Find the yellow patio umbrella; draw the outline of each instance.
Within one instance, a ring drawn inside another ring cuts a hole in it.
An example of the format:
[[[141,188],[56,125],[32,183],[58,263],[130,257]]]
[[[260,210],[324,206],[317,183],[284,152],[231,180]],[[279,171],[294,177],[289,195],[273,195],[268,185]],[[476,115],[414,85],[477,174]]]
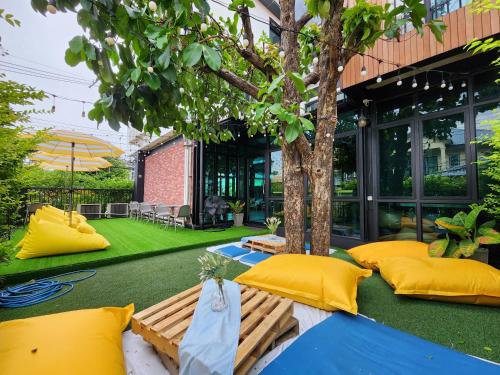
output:
[[[57,165],[44,162],[43,162],[39,164],[40,168],[50,171],[64,171],[69,172],[70,168],[70,166]],[[88,167],[74,166],[74,172],[94,172],[99,170],[99,168],[93,167]]]
[[[62,170],[71,169],[71,156],[49,154],[45,152],[40,151],[31,155],[30,159],[35,161],[40,162],[46,166],[51,167],[55,169]],[[74,157],[74,171],[95,171],[99,169],[104,168],[110,167],[113,165],[106,160],[100,157],[89,158],[85,157]],[[60,165],[60,169],[56,168]]]
[[[70,183],[69,206],[69,213],[70,225],[72,221],[73,201],[73,182],[75,167],[75,157],[84,158],[109,157],[118,157],[123,154],[122,150],[108,142],[91,135],[75,131],[61,130],[49,130],[45,141],[37,145],[37,149],[47,155],[56,156],[56,155],[69,157],[69,163],[71,175]],[[53,165],[62,165],[55,163],[47,163]]]

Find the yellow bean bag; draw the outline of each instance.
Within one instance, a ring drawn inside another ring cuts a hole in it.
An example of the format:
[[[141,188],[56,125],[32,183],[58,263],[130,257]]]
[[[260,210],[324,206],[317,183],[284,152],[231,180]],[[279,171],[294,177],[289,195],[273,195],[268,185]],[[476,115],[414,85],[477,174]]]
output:
[[[102,235],[96,233],[92,234],[81,233],[76,229],[66,226],[68,225],[55,223],[43,220],[38,220],[35,218],[30,226],[29,232],[24,239],[22,249],[17,253],[16,258],[23,259],[53,255],[91,251],[105,249],[111,245]]]
[[[113,307],[72,311],[17,320],[0,323],[0,374],[9,375],[92,375],[124,375],[126,371],[122,347],[122,331],[126,328],[134,310],[134,304],[123,308]]]
[[[411,297],[452,302],[500,306],[500,271],[495,268],[484,263],[468,259],[440,258],[429,257],[425,258],[393,257],[384,259],[379,262],[381,275],[388,284],[395,289],[395,294],[407,295]]]
[[[91,234],[96,233],[96,231],[94,227],[93,227],[89,224],[85,222],[80,222],[77,226],[76,228],[79,232],[84,233]]]
[[[366,268],[378,271],[379,267],[379,261],[389,257],[399,257],[403,256],[419,258],[428,258],[428,244],[422,242],[405,240],[407,241],[387,241],[375,242],[355,247],[346,251],[357,263]]]
[[[246,272],[236,277],[234,281],[294,300],[312,306],[329,311],[342,310],[356,315],[358,309],[356,301],[358,283],[371,275],[373,271],[361,269],[345,261],[329,257],[295,254],[284,254],[271,257],[259,263]]]

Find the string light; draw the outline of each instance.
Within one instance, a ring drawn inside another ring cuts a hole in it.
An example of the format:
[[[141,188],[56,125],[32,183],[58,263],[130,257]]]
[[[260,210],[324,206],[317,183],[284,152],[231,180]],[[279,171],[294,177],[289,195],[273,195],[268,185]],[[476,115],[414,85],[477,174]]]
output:
[[[461,87],[464,88],[468,85],[467,84],[465,80],[463,80],[461,84]]]
[[[426,81],[424,86],[424,90],[426,90],[426,92],[429,88],[428,73],[428,71],[426,71]]]
[[[316,53],[315,51],[313,55],[313,59],[312,61],[313,65],[317,65],[319,61],[319,60]]]
[[[181,88],[180,86],[179,91],[181,95],[184,94],[185,90],[182,86]]]
[[[396,84],[398,85],[396,86],[401,86],[402,84],[402,80],[400,76],[398,76],[398,80]]]
[[[85,103],[86,102],[82,101],[82,110],[81,117],[84,118],[86,114],[85,111]]]
[[[416,88],[418,85],[417,81],[414,75],[412,82],[412,88]]]
[[[438,102],[438,103],[443,101],[443,97],[441,93],[440,96],[436,101]]]
[[[365,66],[364,57],[364,53],[362,56],[362,62],[361,75],[362,77],[366,76],[367,72],[367,70]]]
[[[452,83],[450,79],[450,81],[448,86],[448,90],[450,91],[454,89],[452,88],[454,88]]]
[[[285,54],[284,50],[280,48],[279,55],[279,57],[283,59],[285,56]]]
[[[443,73],[441,73],[442,79],[440,87],[443,88],[447,87],[446,86],[446,81],[445,81]]]
[[[150,1],[148,5],[149,9],[153,12],[156,12],[157,8],[157,3],[156,5],[155,1]]]
[[[246,37],[242,40],[242,44],[243,48],[245,48],[246,49],[249,45],[249,41]]]
[[[56,1],[54,0],[49,0],[46,8],[48,12],[52,14],[56,14],[57,12]]]
[[[200,31],[203,33],[207,31],[208,27],[206,23],[204,22],[202,23],[201,23],[200,27]]]
[[[154,72],[154,68],[151,66],[149,66],[148,65],[147,70],[149,73],[153,73]]]
[[[55,99],[56,97],[57,96],[53,95],[53,104],[51,108],[51,112],[54,113],[56,109],[55,103]]]
[[[344,69],[344,67],[341,61],[339,61],[338,66],[337,68],[338,72],[342,72]]]

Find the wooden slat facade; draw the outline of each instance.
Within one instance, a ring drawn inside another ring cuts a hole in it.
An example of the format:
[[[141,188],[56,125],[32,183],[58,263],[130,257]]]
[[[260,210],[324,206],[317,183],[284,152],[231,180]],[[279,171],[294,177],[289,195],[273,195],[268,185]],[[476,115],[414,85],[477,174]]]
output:
[[[427,27],[422,38],[413,30],[402,35],[400,41],[383,39],[377,41],[374,47],[366,51],[367,54],[404,66],[413,64],[426,59],[454,49],[462,47],[469,41],[474,38],[482,39],[500,32],[500,12],[495,10],[479,15],[474,15],[470,12],[469,7],[463,7],[453,12],[445,15],[442,18],[448,28],[443,36],[443,43],[438,43]],[[360,71],[363,64],[363,58],[356,54],[346,66],[342,75],[342,87],[346,88],[376,77],[379,71],[383,74],[397,70],[396,66],[384,63],[378,69],[376,60],[364,57],[364,62],[368,71],[365,77],[361,77]],[[387,0],[372,0],[372,2],[383,5]],[[354,1],[348,0],[348,4]]]

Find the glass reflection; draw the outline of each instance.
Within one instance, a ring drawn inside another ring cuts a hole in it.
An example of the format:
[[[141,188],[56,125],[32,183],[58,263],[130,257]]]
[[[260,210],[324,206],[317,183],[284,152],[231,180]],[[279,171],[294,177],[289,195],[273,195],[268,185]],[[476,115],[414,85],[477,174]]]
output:
[[[433,112],[440,111],[457,107],[468,104],[467,93],[467,87],[463,88],[461,86],[461,81],[456,82],[453,82],[454,90],[450,91],[446,89],[443,96],[443,91],[440,87],[436,87],[427,91],[421,92],[419,96],[418,109],[420,114],[425,114]]]
[[[412,196],[412,190],[411,155],[411,129],[410,125],[403,125],[395,127],[387,128],[379,131],[379,190],[381,196]]]
[[[357,188],[358,180],[357,182],[356,150],[356,137],[354,134],[353,136],[340,138],[335,140],[333,151],[334,156],[333,165],[334,196],[357,196]]]
[[[413,115],[414,107],[411,96],[406,98],[402,98],[395,101],[391,101],[379,104],[377,107],[377,119],[379,124],[384,123],[390,122],[410,117]]]
[[[494,121],[498,121],[500,118],[500,102],[498,103],[493,103],[476,107],[475,112],[476,138],[479,140],[486,139],[491,136],[492,132],[491,127]],[[478,173],[479,195],[482,198],[491,191],[489,185],[493,182],[490,177],[486,176],[482,173],[486,165],[481,162],[485,156],[489,155],[491,151],[490,147],[478,143],[477,146]]]
[[[275,151],[271,153],[270,179],[271,195],[276,196],[283,196],[283,175],[282,168],[283,170],[282,161],[282,151]]]
[[[467,195],[467,176],[464,125],[464,114],[457,114],[424,121],[423,126],[424,186],[424,195],[429,196],[462,196]]]
[[[496,84],[495,81],[498,78],[497,73],[497,69],[479,74],[474,77],[473,86],[473,94],[475,102],[483,101],[489,99],[497,98],[500,94],[500,85]]]
[[[214,155],[213,153],[206,152],[204,156],[204,192],[205,196],[209,196],[213,194],[214,190],[214,183],[213,179],[214,171],[214,164],[215,160]]]
[[[447,231],[443,229],[439,229],[433,222],[439,217],[445,216],[448,217],[452,217],[460,211],[468,211],[468,206],[461,204],[423,204],[422,207],[422,221],[423,241],[429,243],[445,235]]]
[[[332,232],[334,235],[345,236],[349,237],[360,238],[360,210],[358,202],[333,202],[332,207],[332,217],[333,221],[332,226]]]
[[[417,240],[417,234],[416,205],[412,203],[379,203],[378,208],[378,226],[379,240]]]
[[[338,120],[335,131],[336,134],[344,132],[349,131],[357,130],[357,124],[359,116],[357,111],[348,111],[350,112],[345,112],[341,114],[338,116]]]

